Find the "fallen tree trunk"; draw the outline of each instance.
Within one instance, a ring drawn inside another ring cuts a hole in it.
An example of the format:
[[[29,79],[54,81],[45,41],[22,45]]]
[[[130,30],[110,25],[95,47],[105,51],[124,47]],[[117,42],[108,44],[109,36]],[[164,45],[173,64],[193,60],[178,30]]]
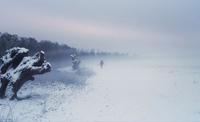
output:
[[[43,74],[50,71],[51,70],[51,66],[49,62],[46,62],[45,58],[44,57],[44,52],[42,51],[39,52],[34,55],[35,56],[29,57],[25,57],[26,55],[27,50],[24,49],[26,48],[13,48],[9,50],[8,49],[6,56],[3,56],[2,59],[3,63],[1,69],[1,77],[0,75],[1,81],[0,94],[0,98],[9,97],[10,100],[18,99],[17,94],[18,90],[21,88],[24,83],[30,80],[34,81],[34,77],[32,76],[39,74]],[[5,95],[6,88],[8,87],[9,86],[10,91]]]

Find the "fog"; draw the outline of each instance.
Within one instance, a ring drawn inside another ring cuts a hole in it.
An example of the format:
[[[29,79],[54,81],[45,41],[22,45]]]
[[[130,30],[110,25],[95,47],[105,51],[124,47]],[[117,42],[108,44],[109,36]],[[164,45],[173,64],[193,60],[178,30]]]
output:
[[[98,121],[199,121],[199,102],[200,98],[198,94],[199,94],[199,75],[200,71],[199,70],[200,66],[198,62],[199,58],[194,59],[182,58],[159,58],[125,59],[114,59],[105,59],[104,61],[106,65],[101,70],[96,64],[97,60],[95,63],[90,63],[89,67],[93,67],[94,71],[96,71],[97,75],[90,79],[92,92],[91,91],[80,100],[78,100],[73,104],[76,106],[75,110],[71,110],[77,115],[81,115],[78,118],[81,116],[81,120]]]
[[[199,95],[200,91],[200,56],[199,52],[200,43],[199,32],[200,30],[199,1],[195,0],[175,0],[171,1],[167,0],[128,0],[124,1],[120,0],[104,0],[98,1],[84,0],[68,1],[70,0],[52,1],[47,0],[39,1],[35,0],[7,1],[2,0],[0,6],[0,26],[2,33],[6,32],[25,37],[32,37],[38,40],[49,40],[62,44],[66,44],[77,49],[91,50],[92,49],[109,52],[129,53],[129,57],[116,57],[111,56],[97,57],[84,56],[78,57],[81,61],[80,67],[77,71],[72,70],[72,63],[71,59],[63,56],[70,55],[67,51],[64,53],[58,51],[51,54],[45,51],[47,61],[51,63],[52,67],[51,72],[35,76],[35,81],[29,81],[23,85],[18,94],[22,101],[10,101],[7,99],[0,99],[0,120],[7,120],[23,122],[30,121],[200,121],[200,99]],[[100,66],[100,60],[103,60],[105,64],[101,70]]]
[[[20,101],[10,101],[9,103],[4,100],[1,100],[1,118],[5,117],[6,118],[21,122],[26,121],[199,121],[200,119],[199,113],[200,109],[199,105],[200,101],[199,93],[200,91],[200,70],[199,57],[193,58],[169,58],[137,57],[91,57],[77,57],[81,60],[81,64],[79,70],[75,71],[72,70],[72,64],[71,60],[61,59],[53,60],[49,60],[52,66],[51,72],[41,75],[36,76],[35,81],[28,81],[19,91],[18,96],[23,99]],[[101,69],[99,64],[100,60],[104,61],[105,65]],[[11,111],[7,105],[11,106],[12,110]],[[11,116],[9,111],[13,112]]]

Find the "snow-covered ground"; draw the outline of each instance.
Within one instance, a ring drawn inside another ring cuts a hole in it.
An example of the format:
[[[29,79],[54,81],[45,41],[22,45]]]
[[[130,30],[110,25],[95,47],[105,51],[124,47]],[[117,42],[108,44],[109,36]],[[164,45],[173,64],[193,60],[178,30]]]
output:
[[[156,58],[151,58],[147,59],[131,59],[126,60],[114,59],[104,59],[105,65],[102,70],[98,64],[100,60],[93,60],[89,62],[85,61],[82,62],[82,66],[92,69],[95,73],[95,75],[88,78],[85,85],[77,86],[74,84],[67,84],[63,83],[63,77],[53,82],[40,83],[44,81],[34,81],[27,82],[19,92],[18,95],[24,99],[20,101],[10,101],[6,99],[0,101],[0,118],[5,119],[9,119],[20,122],[33,121],[52,121],[50,122],[59,121],[200,121],[200,58],[179,58],[175,59],[171,58],[162,59]],[[64,75],[67,68],[63,68],[58,71],[53,70],[50,75],[53,77],[57,77],[52,75],[54,71],[58,74]],[[47,76],[51,77],[46,74],[37,77],[47,77],[43,79],[51,80]],[[75,74],[72,78],[76,76]]]

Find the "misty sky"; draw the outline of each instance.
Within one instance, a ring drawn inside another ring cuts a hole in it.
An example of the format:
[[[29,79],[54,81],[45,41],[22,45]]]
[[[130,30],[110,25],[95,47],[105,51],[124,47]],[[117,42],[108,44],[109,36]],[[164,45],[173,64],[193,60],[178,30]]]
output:
[[[160,52],[161,55],[167,53],[176,54],[183,54],[188,53],[192,54],[199,53],[200,41],[200,0],[0,0],[0,31],[18,35],[25,37],[33,37],[39,40],[47,40],[54,41],[74,47],[86,49],[98,49],[108,51],[114,51],[138,53],[150,53],[148,52],[156,53]]]

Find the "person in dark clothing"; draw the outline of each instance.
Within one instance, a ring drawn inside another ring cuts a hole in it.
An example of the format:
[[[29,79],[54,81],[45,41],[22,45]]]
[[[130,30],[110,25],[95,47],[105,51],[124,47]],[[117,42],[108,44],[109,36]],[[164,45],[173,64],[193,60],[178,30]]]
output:
[[[104,62],[105,61],[101,60],[100,63],[101,68],[103,68]]]

